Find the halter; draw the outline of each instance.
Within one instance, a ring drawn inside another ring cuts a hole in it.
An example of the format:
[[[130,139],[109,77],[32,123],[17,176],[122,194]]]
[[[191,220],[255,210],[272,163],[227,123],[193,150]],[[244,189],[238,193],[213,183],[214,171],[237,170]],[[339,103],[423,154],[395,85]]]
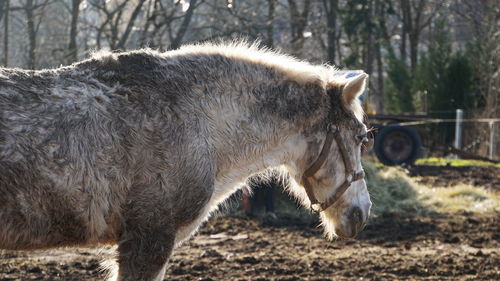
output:
[[[327,129],[327,135],[321,151],[317,159],[304,173],[302,177],[302,182],[311,203],[311,208],[313,211],[318,213],[323,211],[339,200],[339,199],[346,191],[354,181],[363,179],[365,175],[364,171],[355,171],[348,156],[346,148],[340,134],[340,129],[331,123]],[[344,164],[346,175],[346,179],[337,189],[337,191],[324,202],[319,202],[316,198],[308,178],[314,175],[321,167],[327,159],[330,149],[334,139],[335,139],[339,148]]]

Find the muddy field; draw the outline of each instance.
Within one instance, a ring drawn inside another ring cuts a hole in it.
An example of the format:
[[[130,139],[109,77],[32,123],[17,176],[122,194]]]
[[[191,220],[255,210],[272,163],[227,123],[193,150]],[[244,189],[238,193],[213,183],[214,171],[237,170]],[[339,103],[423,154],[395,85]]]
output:
[[[467,166],[462,167],[442,166],[419,165],[417,166],[412,166],[408,167],[409,175],[413,177],[416,182],[426,185],[433,186],[443,186],[447,187],[459,184],[466,184],[476,186],[481,186],[485,188],[500,192],[500,168],[489,166],[482,167],[476,166],[471,167]]]
[[[284,218],[266,222],[239,216],[220,216],[213,218],[203,227],[198,235],[176,251],[168,269],[166,280],[360,280],[500,280],[500,214],[482,214],[462,213],[454,216],[406,217],[395,214],[386,214],[372,221],[356,240],[341,240],[329,242],[322,237],[321,230],[314,224],[306,224]],[[112,248],[105,247],[26,252],[0,251],[0,280],[99,280],[105,277],[100,268],[100,260],[112,256]],[[461,173],[460,181],[479,185],[490,184],[498,176],[499,168],[489,175],[482,171],[468,174],[455,169],[453,180]],[[420,168],[409,172],[421,177],[419,181],[429,184],[438,184],[431,174],[433,169]],[[487,175],[494,179],[482,182]],[[498,190],[498,185],[491,185],[487,187]]]

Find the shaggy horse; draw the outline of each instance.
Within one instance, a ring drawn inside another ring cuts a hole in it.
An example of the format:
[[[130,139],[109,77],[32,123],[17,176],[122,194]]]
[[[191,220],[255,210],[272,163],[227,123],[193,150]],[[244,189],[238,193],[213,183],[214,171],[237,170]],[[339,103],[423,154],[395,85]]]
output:
[[[363,91],[367,75],[361,72],[353,78],[340,79],[333,67],[313,65],[245,43],[187,45],[179,50],[162,53],[150,50],[101,54],[66,67],[37,71],[10,69],[0,69],[0,248],[20,250],[105,243],[118,243],[116,280],[162,280],[172,249],[192,235],[218,205],[241,187],[248,177],[269,168],[280,167],[290,175],[291,183],[287,189],[305,205],[319,212],[327,236],[353,237],[362,229],[368,217],[371,204],[362,172],[360,148],[366,140],[366,128],[361,121],[363,113],[357,97]]]

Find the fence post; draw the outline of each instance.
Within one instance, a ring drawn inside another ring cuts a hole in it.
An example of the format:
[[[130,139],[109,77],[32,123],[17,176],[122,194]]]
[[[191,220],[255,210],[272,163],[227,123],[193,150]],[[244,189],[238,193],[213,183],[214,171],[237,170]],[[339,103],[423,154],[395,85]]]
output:
[[[495,123],[494,121],[490,121],[489,124],[490,133],[489,150],[489,157],[490,159],[494,159],[495,151]]]
[[[456,119],[455,134],[454,147],[457,149],[461,149],[462,143],[462,128],[463,110],[461,109],[457,109],[456,112]]]

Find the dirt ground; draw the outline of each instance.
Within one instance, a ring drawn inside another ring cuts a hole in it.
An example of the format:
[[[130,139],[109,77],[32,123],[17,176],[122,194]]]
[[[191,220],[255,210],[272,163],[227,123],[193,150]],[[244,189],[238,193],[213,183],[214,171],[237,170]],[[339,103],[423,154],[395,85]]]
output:
[[[481,186],[495,191],[500,193],[500,169],[492,166],[481,167],[477,166],[466,166],[462,167],[444,166],[416,165],[408,167],[409,175],[414,178],[417,182],[425,185],[449,187],[459,184],[466,184],[476,186]]]
[[[175,251],[165,278],[171,280],[352,280],[500,280],[500,214],[480,214],[462,213],[454,216],[419,217],[405,217],[395,214],[386,214],[372,221],[356,240],[340,240],[329,242],[322,236],[321,229],[314,224],[310,225],[291,220],[279,219],[271,223],[237,216],[219,216],[211,219],[194,238]],[[28,252],[0,251],[0,280],[100,280],[105,276],[100,268],[100,261],[112,256],[112,247],[101,247]],[[452,173],[448,179],[482,185],[497,181],[489,187],[498,191],[498,168],[489,175],[492,179],[480,182],[487,172],[473,172],[468,175],[455,169],[461,176]],[[433,168],[416,168],[413,175],[422,176],[419,180],[432,185],[440,185],[432,178]]]

